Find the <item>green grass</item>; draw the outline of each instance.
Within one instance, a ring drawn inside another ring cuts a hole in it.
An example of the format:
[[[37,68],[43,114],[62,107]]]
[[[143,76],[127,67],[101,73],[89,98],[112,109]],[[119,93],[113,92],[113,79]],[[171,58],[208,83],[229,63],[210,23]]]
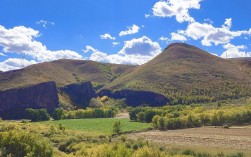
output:
[[[132,122],[128,119],[126,118],[119,118],[121,119],[113,118],[97,118],[93,119],[76,119],[64,120],[54,121],[40,122],[43,124],[53,125],[57,127],[61,124],[65,126],[67,128],[65,129],[80,131],[87,132],[91,132],[94,134],[112,134],[113,132],[113,125],[116,121],[120,121],[121,123],[122,128],[122,132],[136,131],[140,131],[151,127],[151,125],[150,123],[146,123]]]

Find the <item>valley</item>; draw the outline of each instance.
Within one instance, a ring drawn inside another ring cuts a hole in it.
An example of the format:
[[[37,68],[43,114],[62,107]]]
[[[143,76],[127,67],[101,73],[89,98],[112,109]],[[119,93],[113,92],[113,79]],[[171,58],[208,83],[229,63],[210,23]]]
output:
[[[32,65],[22,69],[4,72],[0,73],[0,140],[0,157],[14,154],[13,156],[24,156],[30,153],[36,154],[35,156],[57,156],[61,157],[80,156],[89,156],[93,157],[122,155],[126,157],[137,156],[141,157],[145,156],[170,157],[239,157],[251,155],[250,149],[251,141],[250,137],[251,111],[251,73],[250,58],[228,59],[222,59],[194,46],[182,43],[175,43],[168,46],[160,54],[150,61],[141,65],[125,65],[105,63],[83,60],[59,60]],[[34,144],[38,140],[35,138],[41,138],[41,146]]]

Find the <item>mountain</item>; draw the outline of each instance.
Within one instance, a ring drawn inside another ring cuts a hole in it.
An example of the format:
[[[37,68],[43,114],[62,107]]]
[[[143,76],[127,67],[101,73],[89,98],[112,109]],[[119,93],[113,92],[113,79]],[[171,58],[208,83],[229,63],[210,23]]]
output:
[[[220,100],[235,99],[251,95],[251,58],[229,59],[222,59],[194,46],[182,43],[175,43],[168,46],[160,54],[150,61],[140,66],[124,65],[94,62],[95,61],[73,60],[66,60],[66,59],[32,65],[22,69],[0,73],[0,92],[4,95],[14,95],[8,93],[11,91],[23,91],[17,89],[28,88],[46,82],[54,82],[57,89],[57,93],[60,105],[66,109],[70,109],[74,107],[86,107],[93,97],[106,95],[113,98],[118,99],[125,98],[128,105],[135,106],[146,104],[152,106],[161,106],[167,104],[176,104],[181,103],[186,104],[197,103],[201,103]],[[39,91],[33,94],[35,94],[39,96]],[[23,90],[28,91],[29,89]]]
[[[175,43],[170,45],[160,54],[149,62],[135,68],[132,72],[123,74],[105,87],[107,89],[114,91],[126,89],[146,91],[151,91],[165,95],[173,101],[173,103],[184,103],[201,102],[232,98],[237,98],[248,95],[250,91],[251,80],[248,76],[248,69],[247,65],[251,66],[249,61],[237,61],[222,59],[191,45],[180,43]],[[241,65],[246,67],[246,70],[240,68]]]
[[[90,81],[95,85],[99,85],[101,87],[106,84],[110,82],[121,75],[121,74],[131,70],[136,66],[126,65],[111,64],[105,63],[100,63],[92,61],[76,60],[68,60],[64,59],[50,62],[46,62],[34,65],[29,66],[23,69],[10,71],[4,73],[0,73],[0,91],[4,90],[9,89],[33,85],[44,82],[52,81],[56,82],[57,87],[62,87],[70,84],[83,82]]]

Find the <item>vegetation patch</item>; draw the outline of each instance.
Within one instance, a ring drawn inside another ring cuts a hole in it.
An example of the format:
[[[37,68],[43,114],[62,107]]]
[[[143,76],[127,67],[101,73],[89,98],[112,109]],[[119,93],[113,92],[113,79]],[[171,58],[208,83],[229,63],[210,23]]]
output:
[[[129,119],[125,118],[118,119],[114,118],[99,118],[97,119],[80,119],[64,120],[54,121],[40,122],[43,124],[49,125],[53,125],[57,127],[61,124],[65,126],[66,129],[73,130],[83,131],[87,132],[91,132],[101,134],[106,134],[106,135],[114,133],[113,132],[113,126],[116,122],[120,121],[121,131],[122,132],[140,131],[145,130],[151,128],[151,124],[147,123],[131,122]]]

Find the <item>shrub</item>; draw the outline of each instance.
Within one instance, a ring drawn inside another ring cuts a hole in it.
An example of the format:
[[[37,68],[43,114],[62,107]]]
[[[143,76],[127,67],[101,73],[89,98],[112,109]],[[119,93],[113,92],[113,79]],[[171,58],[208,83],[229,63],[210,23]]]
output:
[[[154,116],[152,119],[153,126],[156,130],[158,127],[158,122],[160,118],[160,116],[158,115]]]
[[[120,139],[122,142],[126,142],[127,138],[127,136],[126,135],[122,135],[120,138]]]
[[[37,157],[49,157],[53,156],[53,150],[51,145],[46,141],[44,139],[37,135],[28,132],[12,130],[12,131],[0,133],[0,153],[1,151],[3,156],[10,156],[21,157],[25,156],[30,157],[36,156]]]
[[[100,101],[104,103],[105,102],[110,99],[109,98],[108,96],[104,96],[98,99],[100,100]]]
[[[36,109],[28,108],[25,110],[25,114],[27,119],[31,119],[32,122],[44,121],[48,121],[50,118],[50,117],[46,109]]]
[[[166,122],[164,117],[160,117],[162,118],[159,118],[158,124],[157,124],[159,129],[161,130],[165,130],[166,126],[165,128],[166,123],[165,125]]]
[[[54,110],[52,117],[54,120],[61,120],[63,117],[63,109],[58,108]]]
[[[137,121],[142,122],[144,122],[145,121],[144,116],[144,112],[139,112],[137,115]]]
[[[149,110],[145,112],[144,113],[144,121],[148,123],[152,122],[152,118],[155,116],[155,112],[153,111]]]
[[[120,121],[116,121],[113,126],[113,133],[118,134],[122,133],[121,132],[121,125]]]

